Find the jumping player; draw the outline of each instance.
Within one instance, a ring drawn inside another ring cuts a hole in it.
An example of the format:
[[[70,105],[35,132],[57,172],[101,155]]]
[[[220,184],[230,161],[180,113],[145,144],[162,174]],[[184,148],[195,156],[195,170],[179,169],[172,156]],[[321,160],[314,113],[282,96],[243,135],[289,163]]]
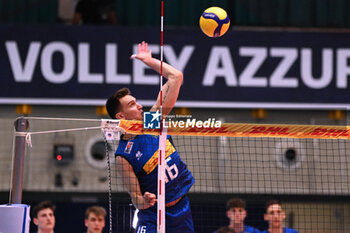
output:
[[[127,190],[131,197],[132,202],[139,211],[138,216],[138,222],[136,232],[150,233],[157,232],[157,207],[155,204],[157,200],[157,167],[159,143],[159,137],[150,135],[134,135],[124,134],[121,138],[116,153],[116,166],[118,173],[123,179],[123,184]],[[188,197],[187,199],[186,194],[194,183],[194,179],[191,173],[187,168],[186,164],[181,160],[179,155],[173,144],[171,137],[168,135],[166,145],[166,195],[165,199],[166,213],[166,229],[167,233],[189,233],[194,232],[191,212]],[[114,93],[106,102],[106,107],[110,117],[114,119],[139,120],[143,120],[143,112],[142,107],[131,94],[127,88],[122,88]],[[167,81],[162,88],[163,118],[165,119],[175,105],[183,79],[183,74],[173,67],[163,62],[163,74]],[[143,42],[138,45],[138,53],[131,57],[138,59],[155,71],[160,73],[161,62],[157,59],[153,58],[151,53],[148,49],[147,43]],[[150,111],[154,112],[158,110],[160,106],[160,93],[156,102]]]

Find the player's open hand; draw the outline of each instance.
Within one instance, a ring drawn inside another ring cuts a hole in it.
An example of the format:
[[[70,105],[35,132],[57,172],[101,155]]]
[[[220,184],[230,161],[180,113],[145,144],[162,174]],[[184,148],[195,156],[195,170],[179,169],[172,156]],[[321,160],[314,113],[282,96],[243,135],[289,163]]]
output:
[[[155,206],[153,205],[157,202],[156,195],[152,193],[146,192],[145,192],[143,196],[145,203],[144,205],[145,209],[150,207]]]
[[[136,58],[142,61],[144,61],[150,58],[152,58],[152,54],[150,50],[148,50],[148,44],[144,41],[142,41],[142,42],[138,44],[138,50],[137,54],[134,54],[130,56],[130,59]]]

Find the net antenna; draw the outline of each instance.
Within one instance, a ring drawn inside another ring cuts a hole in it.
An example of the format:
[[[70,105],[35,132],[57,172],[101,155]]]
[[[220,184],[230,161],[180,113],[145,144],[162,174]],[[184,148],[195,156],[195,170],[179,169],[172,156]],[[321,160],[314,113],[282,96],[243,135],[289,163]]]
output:
[[[165,165],[165,157],[166,145],[167,133],[166,128],[164,128],[162,124],[163,118],[163,98],[162,94],[163,78],[163,28],[164,8],[164,4],[163,0],[161,2],[161,32],[160,58],[160,102],[161,128],[159,138],[159,146],[158,169],[158,179],[157,200],[158,198],[157,205],[157,233],[165,233]]]

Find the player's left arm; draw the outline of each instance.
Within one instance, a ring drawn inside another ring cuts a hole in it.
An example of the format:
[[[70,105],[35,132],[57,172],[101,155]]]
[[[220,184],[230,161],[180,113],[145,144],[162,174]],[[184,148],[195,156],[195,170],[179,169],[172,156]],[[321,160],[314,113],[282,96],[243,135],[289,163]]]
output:
[[[163,77],[167,78],[167,82],[162,86],[162,95],[163,117],[165,118],[170,113],[174,106],[177,100],[183,79],[183,73],[172,66],[164,62],[163,63]],[[135,57],[142,61],[148,66],[160,74],[161,65],[161,61],[152,57],[151,51],[148,50],[148,44],[144,41],[138,45],[138,52]],[[155,111],[159,110],[160,106],[160,99],[161,97],[159,92],[157,100],[155,104],[150,111]]]

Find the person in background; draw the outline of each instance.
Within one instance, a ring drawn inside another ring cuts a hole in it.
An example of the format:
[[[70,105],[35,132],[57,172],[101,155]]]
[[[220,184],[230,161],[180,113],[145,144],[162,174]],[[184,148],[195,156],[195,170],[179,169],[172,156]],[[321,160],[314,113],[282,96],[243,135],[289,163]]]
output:
[[[34,224],[38,227],[37,233],[54,233],[55,221],[55,217],[54,212],[56,207],[55,206],[51,201],[44,201],[36,205],[33,209],[33,220]]]
[[[248,226],[244,224],[244,221],[247,215],[246,206],[246,205],[245,201],[239,198],[233,198],[228,201],[226,205],[226,215],[229,220],[230,221],[228,226],[222,227],[218,229],[215,233],[219,233],[219,229],[231,229],[236,233],[260,233],[260,231],[259,230],[254,228],[255,227]]]
[[[272,200],[266,203],[266,212],[264,215],[264,220],[269,222],[269,226],[268,230],[263,231],[262,233],[298,233],[298,231],[294,229],[284,227],[284,223],[283,223],[286,216],[285,212],[283,210],[280,202],[276,200]]]
[[[246,206],[246,202],[242,199],[238,198],[233,198],[228,201],[226,206],[227,212],[226,210],[226,215],[229,219],[230,220],[229,227],[233,229],[237,233],[258,233],[261,232],[253,227],[249,226],[248,226],[244,224],[245,219],[247,216]]]
[[[100,206],[92,206],[88,208],[85,213],[85,225],[87,228],[87,232],[85,233],[102,233],[103,229],[105,226],[105,220],[106,212],[105,208],[104,208]]]

